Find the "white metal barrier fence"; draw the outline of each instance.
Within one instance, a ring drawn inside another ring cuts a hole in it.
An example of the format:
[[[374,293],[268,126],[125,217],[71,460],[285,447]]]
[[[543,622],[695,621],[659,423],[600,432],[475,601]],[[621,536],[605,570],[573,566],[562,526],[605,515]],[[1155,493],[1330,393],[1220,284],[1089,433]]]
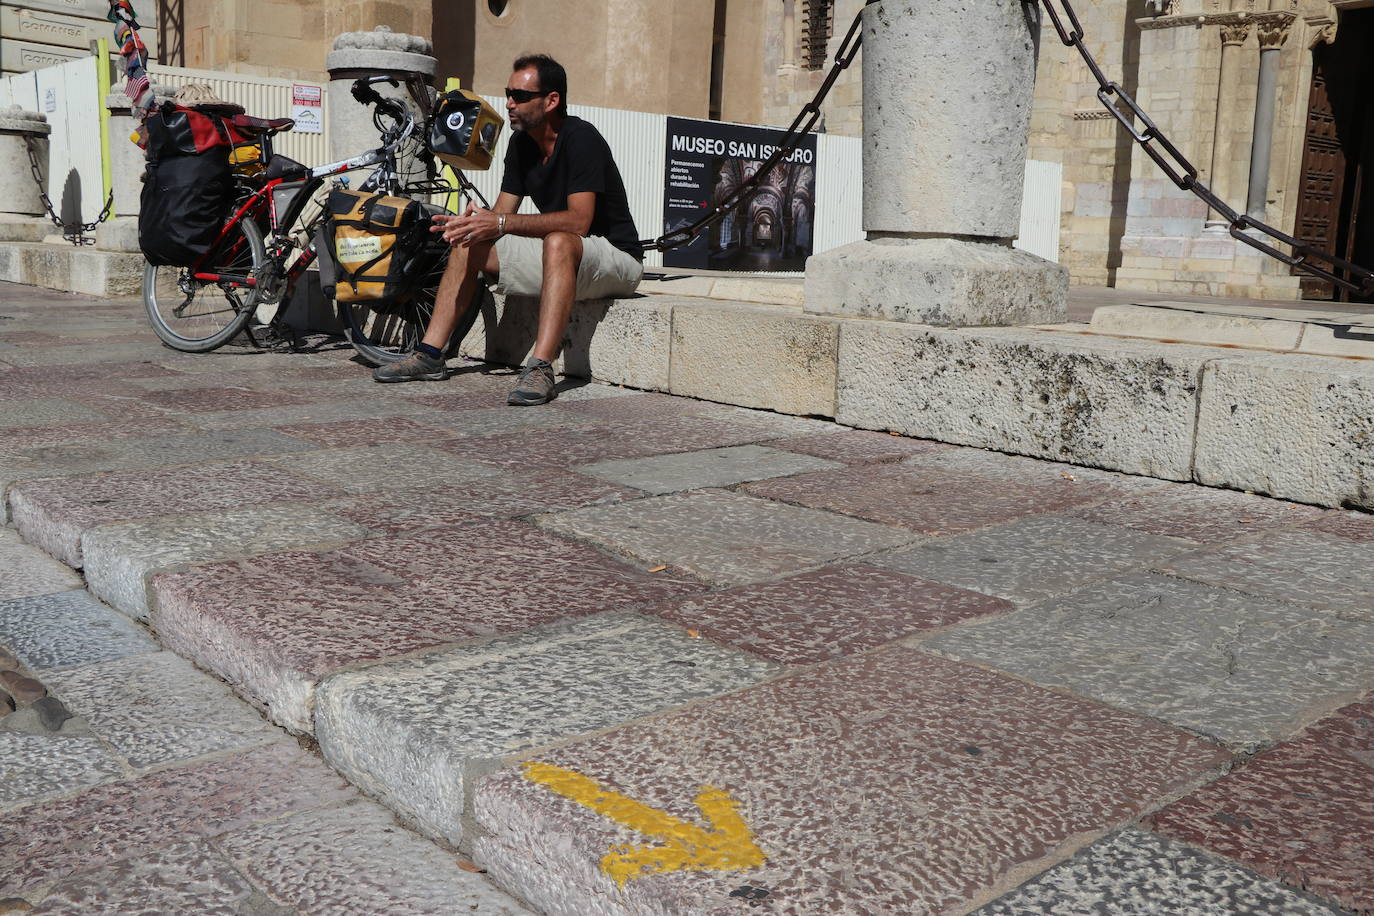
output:
[[[104,100],[99,93],[96,57],[86,57],[56,66],[0,78],[0,106],[15,105],[45,114],[53,130],[50,140],[48,194],[64,219],[75,215],[77,205],[83,222],[95,220],[105,201],[102,172],[102,145],[91,140],[99,135]],[[221,99],[241,104],[250,115],[268,118],[291,116],[294,81],[228,73],[153,65],[149,68],[152,80],[165,86],[178,87],[190,82],[208,82]],[[328,119],[323,87],[319,86],[324,134],[290,132],[279,135],[274,142],[276,151],[306,164],[326,162]],[[113,91],[120,91],[123,83],[116,78]],[[125,138],[112,137],[111,143],[129,142]],[[14,176],[13,180],[30,180],[25,176]]]
[[[60,217],[68,221],[91,222],[97,218],[106,200],[102,168],[101,144],[90,141],[100,133],[102,100],[99,95],[95,57],[86,57],[55,66],[10,76],[0,80],[0,107],[14,105],[44,114],[50,125],[47,192]],[[31,182],[28,173],[21,175],[5,176],[3,181]]]

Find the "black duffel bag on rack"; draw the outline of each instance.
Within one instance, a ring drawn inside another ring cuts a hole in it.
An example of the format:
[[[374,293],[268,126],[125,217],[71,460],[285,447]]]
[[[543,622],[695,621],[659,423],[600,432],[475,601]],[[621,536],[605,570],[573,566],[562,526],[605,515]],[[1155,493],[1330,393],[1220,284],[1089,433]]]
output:
[[[229,161],[231,145],[244,139],[223,118],[167,103],[149,115],[145,122],[147,130],[147,162],[140,202],[139,244],[149,264],[188,267],[208,251],[218,237],[234,199],[234,187]]]

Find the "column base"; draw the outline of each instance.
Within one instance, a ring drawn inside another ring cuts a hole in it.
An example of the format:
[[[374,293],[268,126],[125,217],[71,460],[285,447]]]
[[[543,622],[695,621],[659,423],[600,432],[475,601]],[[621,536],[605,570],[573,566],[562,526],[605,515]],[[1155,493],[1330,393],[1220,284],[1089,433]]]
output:
[[[39,242],[54,228],[52,223],[47,217],[10,213],[0,213],[0,241],[29,242]]]
[[[102,250],[125,252],[140,252],[138,229],[138,220],[136,216],[115,217],[99,226],[95,229],[96,247]]]
[[[1061,266],[1003,244],[947,238],[889,239],[856,242],[809,258],[806,265],[804,311],[816,314],[857,316],[944,327],[1033,325],[1065,322],[1068,272]]]

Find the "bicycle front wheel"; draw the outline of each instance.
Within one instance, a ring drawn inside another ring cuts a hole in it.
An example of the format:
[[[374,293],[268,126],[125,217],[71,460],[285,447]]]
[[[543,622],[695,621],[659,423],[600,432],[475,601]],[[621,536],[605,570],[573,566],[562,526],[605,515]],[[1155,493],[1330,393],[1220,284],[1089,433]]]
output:
[[[171,348],[186,352],[207,352],[222,346],[238,334],[253,317],[261,296],[260,289],[224,281],[195,280],[189,269],[148,264],[145,271],[143,290],[145,306],[154,332],[162,342]],[[239,221],[202,268],[202,272],[256,278],[261,276],[266,257],[261,231],[250,219]]]
[[[364,302],[348,303],[338,301],[338,312],[350,342],[364,361],[373,366],[384,365],[406,357],[423,337],[433,313],[440,271],[433,278],[433,284],[419,290],[413,298],[402,304],[375,309]],[[454,355],[475,322],[481,303],[487,294],[485,285],[479,282],[472,305],[460,319],[445,350],[446,358]]]

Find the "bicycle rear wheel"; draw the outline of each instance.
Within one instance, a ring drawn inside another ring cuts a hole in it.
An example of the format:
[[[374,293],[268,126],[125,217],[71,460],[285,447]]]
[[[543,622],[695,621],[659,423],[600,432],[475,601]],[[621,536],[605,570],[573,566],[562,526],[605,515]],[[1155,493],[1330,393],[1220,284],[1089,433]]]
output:
[[[433,312],[441,269],[431,278],[433,283],[419,290],[413,298],[402,304],[375,309],[364,302],[354,303],[338,302],[338,312],[350,342],[364,361],[375,367],[394,362],[409,354],[423,337]],[[445,350],[445,358],[455,356],[460,344],[475,323],[480,305],[487,294],[485,286],[479,282],[472,307],[459,320]]]
[[[193,279],[188,268],[148,265],[145,271],[143,290],[145,307],[155,334],[169,347],[186,352],[208,352],[221,346],[236,336],[253,317],[261,296],[259,288]],[[250,219],[240,221],[201,270],[207,273],[229,274],[257,278],[267,258],[260,229]]]

